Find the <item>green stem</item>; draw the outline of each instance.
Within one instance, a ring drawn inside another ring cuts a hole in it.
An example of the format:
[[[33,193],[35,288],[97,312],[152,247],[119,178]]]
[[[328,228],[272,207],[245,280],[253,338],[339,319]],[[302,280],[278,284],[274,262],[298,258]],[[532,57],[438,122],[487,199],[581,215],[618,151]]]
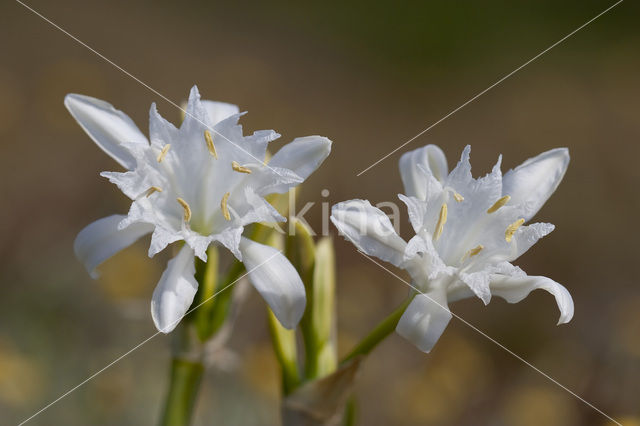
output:
[[[346,404],[344,416],[343,421],[343,426],[354,426],[356,421],[357,411],[357,401],[353,393],[349,398]]]
[[[215,305],[211,319],[211,326],[212,334],[216,333],[224,323],[226,320],[231,307],[231,303],[233,291],[236,282],[245,272],[244,264],[236,260],[231,267],[226,277],[220,284],[217,289],[218,294],[214,297]]]
[[[195,362],[177,358],[172,359],[169,393],[166,400],[164,413],[160,424],[163,426],[184,426],[189,425],[194,405],[204,370],[204,365],[200,362]]]
[[[394,331],[400,318],[413,298],[413,295],[408,298],[386,318],[381,322],[363,339],[358,343],[355,347],[340,363],[343,364],[359,355],[366,355],[372,350],[383,340]]]

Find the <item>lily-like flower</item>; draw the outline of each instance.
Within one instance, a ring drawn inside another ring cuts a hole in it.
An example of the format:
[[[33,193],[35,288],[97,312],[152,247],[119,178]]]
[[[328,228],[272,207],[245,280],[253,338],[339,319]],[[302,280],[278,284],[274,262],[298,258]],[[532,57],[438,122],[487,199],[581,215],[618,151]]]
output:
[[[245,225],[258,222],[274,222],[286,220],[263,198],[269,194],[285,192],[304,181],[324,160],[330,152],[331,140],[318,136],[299,137],[279,150],[269,162],[265,163],[267,144],[281,136],[272,130],[258,131],[246,137],[237,121],[242,115],[236,105],[202,100],[195,85],[190,93],[184,121],[179,129],[161,117],[153,103],[150,110],[149,140],[129,117],[106,102],[82,95],[68,94],[64,103],[72,115],[99,147],[125,168],[126,172],[105,172],[101,174],[119,187],[132,201],[128,215],[113,215],[94,222],[79,232],[74,245],[75,253],[94,277],[99,264],[145,235],[152,233],[149,254],[150,258],[173,242],[184,241],[182,248],[168,264],[153,294],[151,305],[151,313],[156,326],[163,333],[171,332],[192,304],[198,284],[194,277],[194,255],[206,262],[206,250],[212,244],[219,244],[230,250],[236,258],[244,263],[252,283],[270,306],[281,323],[288,328],[294,328],[304,312],[306,301],[303,283],[290,262],[276,249],[255,242],[242,236]]]
[[[456,168],[450,174],[444,152],[433,144],[402,155],[399,164],[406,195],[398,195],[408,208],[409,218],[416,235],[407,243],[395,231],[386,214],[365,200],[352,200],[333,205],[331,219],[340,232],[362,252],[381,259],[407,271],[417,292],[398,323],[396,331],[426,353],[430,351],[451,319],[448,303],[475,295],[488,305],[492,295],[501,297],[511,303],[520,302],[534,289],[543,289],[554,295],[561,314],[558,324],[570,322],[574,308],[571,296],[563,286],[548,278],[540,276],[529,276],[511,263],[555,227],[550,223],[523,224],[533,217],[555,190],[563,177],[569,162],[568,150],[564,148],[550,150],[528,160],[503,176],[500,169],[501,156],[490,174],[478,179],[472,178],[469,160],[470,146],[466,147]]]

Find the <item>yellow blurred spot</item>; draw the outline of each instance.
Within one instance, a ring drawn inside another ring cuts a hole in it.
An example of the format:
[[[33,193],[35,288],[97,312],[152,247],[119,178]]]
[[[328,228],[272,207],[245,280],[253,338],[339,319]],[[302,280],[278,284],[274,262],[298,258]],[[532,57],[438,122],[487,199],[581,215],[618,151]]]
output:
[[[577,414],[574,401],[570,395],[560,389],[556,389],[551,385],[543,387],[527,387],[515,389],[514,391],[510,392],[505,404],[503,415],[504,424],[516,424],[520,426],[537,426],[541,425],[550,426],[560,426],[578,424]]]
[[[280,396],[280,368],[275,357],[274,351],[270,343],[263,342],[247,352],[247,356],[242,361],[241,372],[242,370],[246,382],[259,392],[276,401]]]
[[[98,281],[101,287],[108,297],[114,300],[126,300],[147,298],[154,285],[157,281],[161,272],[161,266],[153,259],[148,258],[145,245],[146,241],[141,241],[115,255],[100,267],[100,277]]]
[[[19,353],[9,342],[0,341],[0,400],[9,405],[16,406],[24,406],[32,404],[33,400],[39,399],[43,386],[44,375],[40,366],[34,359],[23,353]]]

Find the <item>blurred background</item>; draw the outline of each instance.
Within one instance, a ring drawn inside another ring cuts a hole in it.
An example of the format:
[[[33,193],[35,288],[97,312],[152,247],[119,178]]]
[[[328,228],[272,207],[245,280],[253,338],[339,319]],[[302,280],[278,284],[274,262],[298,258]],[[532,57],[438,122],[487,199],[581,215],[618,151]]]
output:
[[[190,86],[197,83],[204,98],[233,102],[250,113],[242,119],[246,130],[277,129],[285,142],[302,135],[321,134],[334,140],[332,155],[305,185],[298,203],[317,202],[305,217],[314,228],[321,229],[321,203],[357,198],[394,202],[402,187],[396,164],[401,153],[429,143],[440,144],[453,167],[464,145],[471,144],[474,175],[484,175],[502,152],[504,170],[557,145],[570,147],[572,162],[562,185],[536,219],[554,223],[557,229],[517,262],[529,274],[551,276],[570,290],[575,302],[575,318],[567,325],[556,327],[558,313],[552,296],[538,291],[516,306],[495,298],[487,308],[477,299],[455,303],[452,310],[626,426],[640,422],[640,284],[638,280],[638,243],[640,124],[639,4],[628,0],[359,178],[357,173],[612,4],[614,0],[526,1],[295,2],[62,1],[31,0],[28,4],[175,102],[185,101]],[[156,101],[163,116],[178,122],[179,111],[18,4],[7,0],[0,5],[0,368],[0,423],[17,424],[155,332],[149,313],[149,298],[166,262],[166,254],[148,260],[144,240],[105,263],[100,280],[92,281],[72,253],[73,238],[83,226],[107,214],[127,212],[128,200],[97,173],[119,167],[93,144],[63,107],[63,96],[71,91],[104,99],[129,114],[146,133],[149,104]],[[432,353],[427,356],[394,334],[367,359],[358,381],[359,425],[605,425],[607,419],[454,318]],[[279,378],[268,335],[263,302],[253,290],[238,319],[224,363],[207,373],[196,412],[195,425],[278,425]],[[143,424],[156,424],[168,379],[169,338],[160,335],[34,419],[30,425]],[[407,287],[356,253],[352,245],[336,237],[339,273],[339,341],[342,354],[404,298]],[[410,235],[403,208],[402,234]]]

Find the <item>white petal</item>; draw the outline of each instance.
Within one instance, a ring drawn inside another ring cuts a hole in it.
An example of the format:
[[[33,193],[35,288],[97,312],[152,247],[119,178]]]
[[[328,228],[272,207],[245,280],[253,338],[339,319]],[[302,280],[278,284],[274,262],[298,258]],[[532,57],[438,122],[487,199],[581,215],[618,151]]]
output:
[[[418,233],[423,229],[426,216],[427,212],[427,203],[416,197],[409,197],[402,194],[398,194],[399,199],[407,206],[408,214],[410,222],[415,232]]]
[[[426,146],[406,153],[402,155],[399,161],[399,168],[406,195],[424,200],[426,195],[426,177],[423,171],[428,172],[441,182],[448,176],[448,167],[446,157],[440,148],[435,145],[428,145]]]
[[[242,258],[251,282],[265,300],[283,326],[289,329],[295,328],[304,313],[306,302],[304,286],[296,270],[283,254],[274,248],[260,244],[243,237],[240,243],[240,250],[242,254]]]
[[[238,226],[234,227],[230,227],[225,229],[219,234],[212,235],[213,240],[217,241],[225,247],[232,252],[232,253],[238,260],[242,261],[242,255],[239,248],[240,243],[242,235],[244,228],[243,226]]]
[[[510,205],[523,205],[524,215],[527,220],[534,216],[556,189],[563,177],[570,161],[568,148],[557,148],[545,152],[533,158],[529,159],[514,169],[507,172],[503,178],[503,194],[511,196]]]
[[[181,234],[175,232],[167,229],[161,226],[156,225],[153,231],[151,241],[148,252],[148,256],[151,257],[160,252],[170,244],[183,238]]]
[[[331,141],[325,137],[317,136],[308,136],[294,139],[292,142],[284,146],[273,156],[268,165],[275,168],[284,168],[292,171],[304,180],[316,170],[328,156],[331,150]],[[283,184],[270,190],[274,193],[282,193],[287,191],[292,185]]]
[[[92,223],[80,231],[74,242],[74,251],[78,259],[82,261],[86,268],[93,278],[97,278],[98,274],[95,268],[103,262],[121,250],[131,245],[141,237],[153,231],[153,225],[138,223],[121,230],[118,229],[118,224],[127,216],[121,215],[113,215],[98,220]]]
[[[360,250],[367,254],[391,263],[399,267],[403,260],[406,243],[396,232],[386,214],[381,210],[371,205],[369,201],[356,199],[339,203],[332,207],[331,220],[339,231]]]
[[[151,304],[151,312],[154,323],[159,331],[166,333],[171,332],[185,315],[192,303],[198,287],[198,283],[194,277],[195,272],[194,257],[193,251],[189,246],[185,244],[180,251],[173,259],[169,261],[167,267],[163,273],[153,293]]]
[[[233,104],[221,102],[206,100],[201,100],[202,103],[211,119],[211,122],[215,124],[235,114],[239,114],[239,107]]]
[[[424,294],[418,294],[411,302],[400,319],[396,328],[396,332],[411,342],[421,350],[426,353],[430,352],[448,324],[452,315],[448,308],[445,293],[441,290],[435,290]]]
[[[462,152],[460,160],[450,174],[446,179],[446,184],[454,188],[462,189],[472,184],[473,178],[471,173],[470,154],[471,146],[467,145]]]
[[[492,294],[503,298],[510,303],[516,303],[522,300],[532,291],[538,289],[542,289],[547,291],[555,297],[561,315],[558,324],[568,323],[572,318],[574,311],[574,306],[572,298],[567,289],[558,283],[546,277],[540,276],[508,276],[495,274],[491,276],[491,282],[490,286]]]
[[[148,144],[147,139],[130,118],[122,112],[116,109],[109,103],[87,96],[75,94],[68,94],[65,98],[64,104],[75,119],[96,144],[104,151],[124,167],[130,170],[134,168],[136,163],[133,156],[120,144],[124,142]]]

